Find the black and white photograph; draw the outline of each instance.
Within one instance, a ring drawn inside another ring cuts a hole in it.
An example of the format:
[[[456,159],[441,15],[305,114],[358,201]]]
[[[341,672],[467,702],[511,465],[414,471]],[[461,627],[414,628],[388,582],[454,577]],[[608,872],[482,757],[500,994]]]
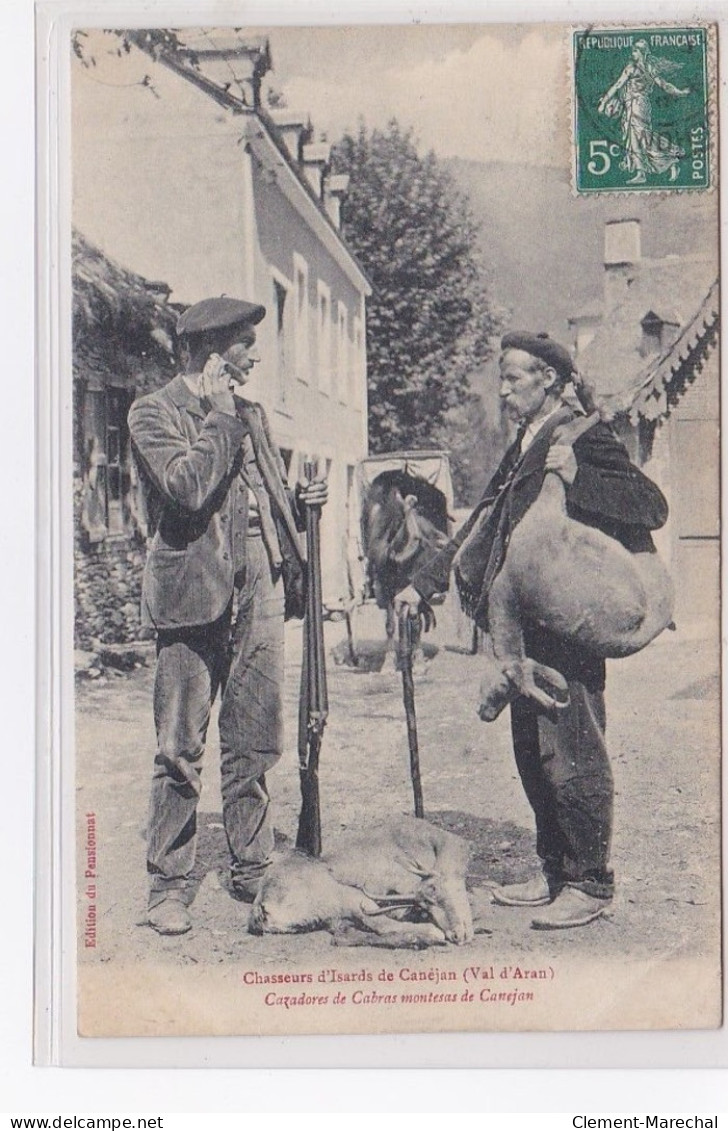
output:
[[[68,268],[67,477],[60,487],[73,528],[66,544],[73,727],[64,731],[63,767],[71,767],[75,919],[75,1021],[79,1038],[413,1033],[716,1030],[722,1025],[720,670],[720,416],[717,26],[688,22],[266,26],[74,26],[67,36],[69,202],[61,239]]]

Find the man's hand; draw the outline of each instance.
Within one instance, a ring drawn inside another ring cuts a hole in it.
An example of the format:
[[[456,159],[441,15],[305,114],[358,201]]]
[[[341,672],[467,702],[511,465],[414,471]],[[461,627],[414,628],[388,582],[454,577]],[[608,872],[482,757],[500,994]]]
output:
[[[545,472],[555,472],[567,486],[571,486],[575,480],[578,468],[572,445],[565,445],[556,443],[549,448],[545,463]]]
[[[202,400],[206,401],[210,409],[235,416],[236,412],[234,400],[230,385],[230,375],[222,358],[214,352],[208,359],[199,379],[199,395]]]
[[[296,487],[296,498],[299,503],[305,506],[317,506],[321,507],[325,505],[328,499],[328,484],[326,478],[316,478],[310,482],[300,481]]]
[[[414,620],[420,618],[423,631],[428,632],[436,623],[434,613],[430,605],[413,586],[409,585],[394,596],[393,601],[393,608],[395,616],[398,620],[405,615]]]
[[[410,584],[394,596],[393,603],[394,611],[396,616],[406,615],[415,618],[419,616],[423,602],[422,598],[418,591]]]

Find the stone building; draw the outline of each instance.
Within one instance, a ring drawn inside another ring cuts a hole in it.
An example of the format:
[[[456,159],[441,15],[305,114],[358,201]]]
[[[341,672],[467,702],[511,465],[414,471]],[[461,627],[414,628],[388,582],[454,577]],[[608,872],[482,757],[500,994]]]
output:
[[[177,312],[168,302],[169,287],[148,281],[116,264],[77,232],[72,237],[73,326],[73,376],[74,550],[77,644],[88,648],[95,639],[110,643],[134,639],[139,635],[141,578],[146,532],[137,495],[126,416],[133,397],[167,382],[175,372],[173,336]]]
[[[679,625],[705,619],[715,622],[719,605],[720,440],[719,300],[717,250],[715,256],[683,254],[648,260],[642,257],[639,221],[627,218],[606,224],[603,299],[569,320],[576,361],[635,460],[663,488],[671,508],[667,527],[657,535],[660,550],[670,564],[676,584],[676,620]]]

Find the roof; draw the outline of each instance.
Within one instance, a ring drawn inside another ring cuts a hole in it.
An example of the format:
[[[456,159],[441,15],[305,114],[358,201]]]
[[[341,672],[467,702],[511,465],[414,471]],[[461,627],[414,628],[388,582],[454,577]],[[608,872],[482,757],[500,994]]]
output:
[[[676,326],[680,326],[681,320],[679,313],[675,310],[670,310],[661,308],[655,309],[650,308],[645,314],[641,320],[641,325],[654,324],[667,324]]]
[[[279,158],[278,165],[285,168],[296,183],[299,199],[302,193],[316,209],[322,242],[341,250],[349,260],[355,281],[368,296],[372,290],[372,284],[362,266],[327,212],[321,199],[314,191],[297,162],[293,161],[274,118],[258,102],[252,107],[234,92],[234,84],[221,85],[204,72],[205,54],[213,54],[195,48],[196,41],[188,28],[176,38],[178,46],[160,44],[156,39],[150,39],[142,32],[127,33],[137,47],[184,78],[221,105],[242,116],[256,128],[247,130],[246,142],[252,146],[266,139],[274,148]],[[236,37],[241,47],[248,47],[255,55],[263,52],[269,66],[270,60],[267,42],[258,37]]]
[[[453,488],[449,452],[442,450],[408,450],[376,454],[362,459],[356,464],[356,476],[360,491],[364,491],[382,475],[388,472],[399,473],[427,483],[442,493],[447,501],[448,510],[453,506]]]
[[[180,308],[165,301],[170,289],[158,281],[150,282],[113,261],[85,238],[79,231],[72,232],[72,265],[74,377],[84,379],[89,389],[101,389],[108,386],[141,387],[149,380],[158,384],[170,376],[174,368],[173,334]]]
[[[176,324],[177,311],[166,303],[165,296],[169,294],[169,286],[158,281],[148,281],[113,261],[75,229],[72,234],[73,320],[74,333],[79,336],[96,332],[112,333],[122,330],[127,333],[150,332],[156,328],[171,333]],[[171,336],[168,344],[171,351]]]
[[[644,369],[638,380],[620,399],[617,411],[630,414],[633,420],[640,418],[652,421],[667,416],[699,373],[718,341],[720,317],[720,303],[719,284],[716,278],[693,317],[687,321],[675,342]]]
[[[573,325],[582,320],[597,320],[602,318],[604,311],[603,299],[595,299],[585,304],[577,313],[568,318],[568,324]]]
[[[404,461],[410,459],[440,459],[449,457],[450,453],[448,450],[440,449],[407,449],[374,454],[363,458],[359,463],[370,463],[397,460]]]
[[[310,224],[330,254],[335,254],[336,247],[343,251],[351,266],[347,273],[355,284],[367,296],[372,293],[373,284],[363,267],[326,211],[320,198],[316,195],[299,166],[292,160],[279,130],[272,118],[259,107],[250,117],[250,123],[246,134],[248,146],[261,162],[269,175],[274,178],[288,199],[294,204],[303,202],[314,209],[309,215],[316,218],[316,224]],[[279,180],[278,173],[280,169],[286,170],[288,176]]]
[[[642,321],[647,314],[657,312],[663,320],[676,325],[684,325],[701,303],[716,276],[717,266],[713,257],[676,255],[657,260],[642,260],[637,267],[633,281],[625,287],[624,297],[611,312],[605,315],[594,337],[577,359],[580,369],[595,388],[599,399],[609,406],[616,399],[621,401],[645,369],[645,356],[641,351],[643,340]]]

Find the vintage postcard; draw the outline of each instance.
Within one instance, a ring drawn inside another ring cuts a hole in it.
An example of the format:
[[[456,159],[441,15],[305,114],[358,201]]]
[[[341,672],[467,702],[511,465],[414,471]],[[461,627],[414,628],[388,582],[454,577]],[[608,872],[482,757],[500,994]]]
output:
[[[717,27],[703,22],[276,27],[99,25],[98,18],[70,28],[63,49],[70,85],[71,198],[61,239],[72,282],[72,348],[65,371],[68,481],[59,486],[73,511],[72,566],[74,709],[63,755],[75,801],[75,1022],[79,1038],[717,1029],[722,1025],[719,620],[719,287]]]

